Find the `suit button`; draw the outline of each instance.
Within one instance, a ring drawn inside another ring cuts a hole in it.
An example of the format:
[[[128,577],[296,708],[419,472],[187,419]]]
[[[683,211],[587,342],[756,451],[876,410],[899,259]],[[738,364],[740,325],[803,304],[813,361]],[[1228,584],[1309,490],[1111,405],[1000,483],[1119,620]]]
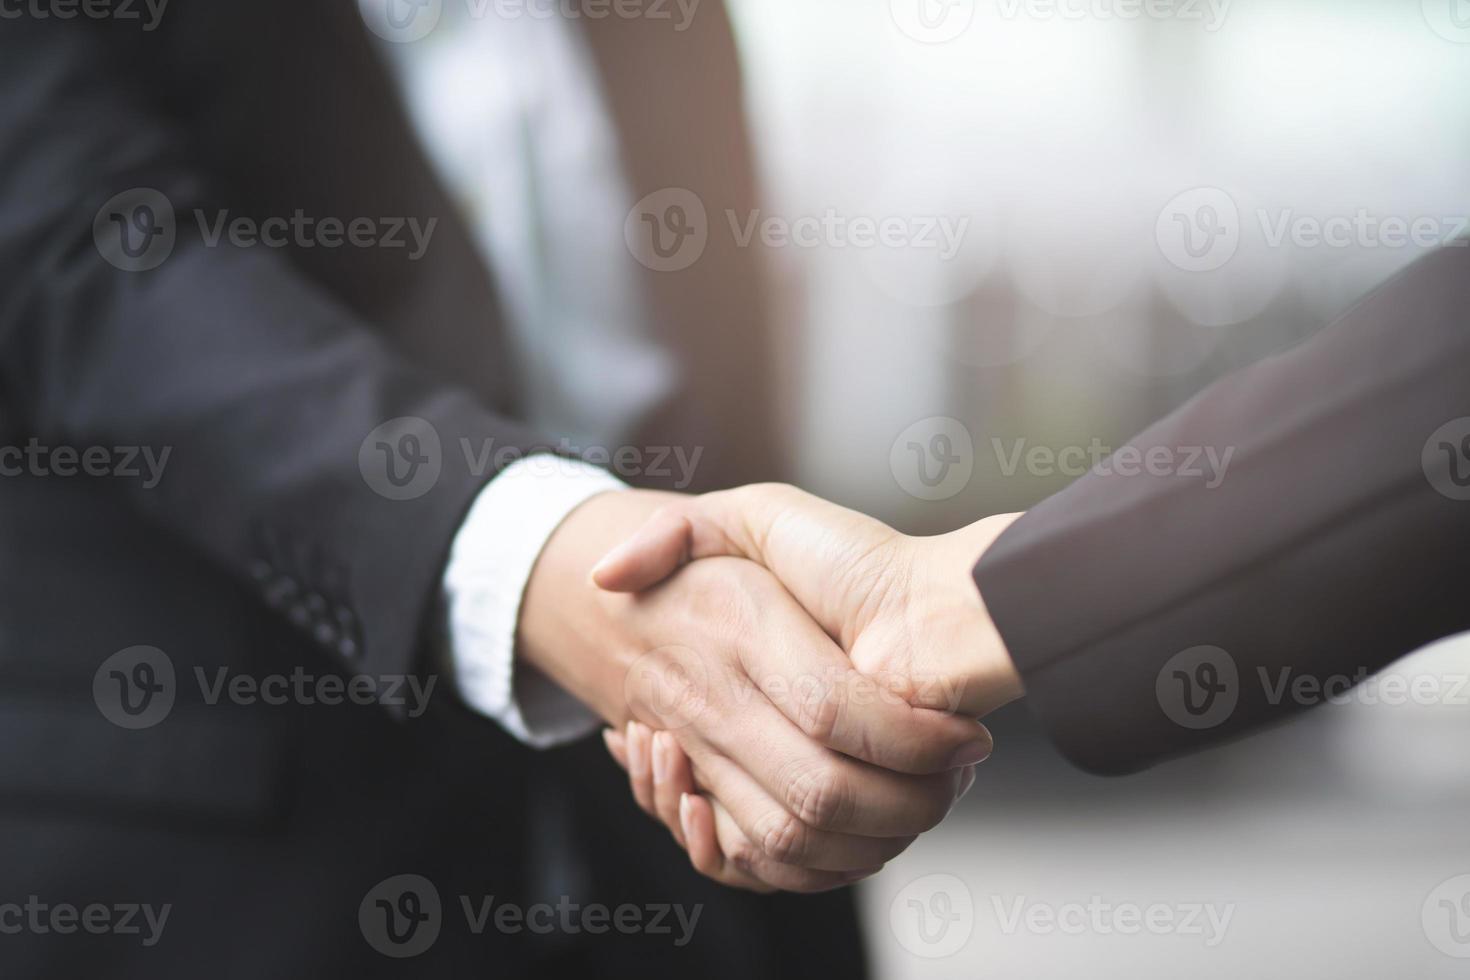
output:
[[[267,586],[265,597],[270,606],[278,608],[285,605],[298,595],[300,586],[293,578],[282,576]]]

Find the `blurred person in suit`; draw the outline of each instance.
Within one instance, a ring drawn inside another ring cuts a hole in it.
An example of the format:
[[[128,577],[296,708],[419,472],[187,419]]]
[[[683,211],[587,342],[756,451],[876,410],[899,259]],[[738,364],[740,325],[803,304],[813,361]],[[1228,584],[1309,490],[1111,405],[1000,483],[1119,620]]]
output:
[[[713,238],[698,264],[646,275],[622,240],[631,203],[667,187],[694,194],[712,210],[748,211],[755,194],[733,37],[718,3],[679,8],[680,20],[415,3],[264,3],[174,5],[152,24],[24,11],[0,25],[0,393],[8,469],[0,482],[0,828],[0,945],[8,976],[255,976],[272,973],[542,976],[559,972],[723,976],[862,975],[864,957],[845,883],[870,873],[945,813],[989,747],[982,726],[944,713],[872,716],[860,732],[800,725],[800,707],[756,700],[685,729],[733,787],[725,815],[749,834],[828,814],[811,788],[841,773],[865,794],[807,853],[782,848],[779,832],[730,873],[747,886],[827,893],[803,898],[735,893],[706,883],[640,817],[599,748],[563,747],[604,722],[655,716],[628,680],[635,655],[683,644],[716,651],[747,693],[741,657],[842,658],[768,573],[750,562],[705,563],[651,601],[602,595],[586,579],[594,560],[669,499],[573,458],[582,447],[644,450],[626,477],[646,488],[709,489],[780,474],[762,283],[751,254]],[[521,909],[601,906],[602,924],[504,927],[480,914],[485,898]],[[159,910],[155,939],[48,909],[96,901]],[[684,909],[690,930],[608,927],[609,909]],[[847,756],[880,745],[882,769]],[[803,756],[809,781],[777,782]]]

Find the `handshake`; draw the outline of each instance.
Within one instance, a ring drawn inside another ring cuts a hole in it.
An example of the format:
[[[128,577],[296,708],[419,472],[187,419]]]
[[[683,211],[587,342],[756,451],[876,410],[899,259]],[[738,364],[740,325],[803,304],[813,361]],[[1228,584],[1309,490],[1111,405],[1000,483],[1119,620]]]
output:
[[[754,890],[818,891],[869,877],[944,817],[975,780],[974,768],[992,752],[991,736],[978,719],[1022,694],[1020,680],[970,575],[976,561],[1017,515],[997,516],[932,539],[905,536],[877,521],[784,485],[756,485],[697,497],[637,491],[602,494],[578,507],[548,541],[526,590],[517,637],[522,676],[541,674],[591,707],[612,725],[605,735],[611,753],[627,771],[639,805],[666,825],[700,872],[722,883]]]

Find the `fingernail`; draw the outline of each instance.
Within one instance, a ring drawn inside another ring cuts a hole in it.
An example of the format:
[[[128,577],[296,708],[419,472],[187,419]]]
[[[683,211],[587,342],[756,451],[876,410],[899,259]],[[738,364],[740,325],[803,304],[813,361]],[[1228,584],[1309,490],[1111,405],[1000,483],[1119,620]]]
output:
[[[605,727],[602,731],[602,737],[607,748],[610,753],[616,756],[615,748],[614,733],[613,729]]]
[[[961,777],[960,787],[956,796],[956,802],[963,798],[973,786],[976,780],[976,772],[974,766],[969,766],[965,768]]]
[[[992,754],[993,744],[987,740],[976,740],[965,744],[956,751],[949,761],[949,768],[958,768],[983,762]]]
[[[679,814],[680,824],[686,841],[691,837],[691,830],[692,814],[689,794],[687,793],[681,793],[679,805]]]
[[[595,585],[600,575],[612,566],[617,560],[620,553],[624,550],[623,545],[619,545],[604,555],[592,568],[589,574],[591,580]]]
[[[666,732],[661,732],[654,733],[653,740],[652,757],[653,776],[655,784],[660,784],[667,780],[671,766],[671,736]]]
[[[649,761],[646,756],[647,748],[647,741],[639,736],[640,723],[630,721],[628,725],[626,750],[631,774],[640,778],[648,773]]]

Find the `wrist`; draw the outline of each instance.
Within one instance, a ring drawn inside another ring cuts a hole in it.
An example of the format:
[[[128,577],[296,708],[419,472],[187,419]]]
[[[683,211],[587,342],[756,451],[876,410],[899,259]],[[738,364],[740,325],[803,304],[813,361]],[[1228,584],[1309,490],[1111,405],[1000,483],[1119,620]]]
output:
[[[549,537],[534,565],[524,593],[516,633],[516,656],[615,725],[629,719],[623,691],[624,679],[638,652],[637,639],[628,632],[628,613],[638,597],[605,592],[591,583],[591,569],[613,547],[633,534],[653,513],[679,495],[642,490],[597,494],[573,509]]]
[[[980,717],[1024,695],[1023,681],[973,579],[974,567],[989,548],[1021,514],[1008,514],[989,517],[939,538],[932,594],[938,607],[934,613],[956,657],[956,676],[951,679],[961,695],[961,710]]]

